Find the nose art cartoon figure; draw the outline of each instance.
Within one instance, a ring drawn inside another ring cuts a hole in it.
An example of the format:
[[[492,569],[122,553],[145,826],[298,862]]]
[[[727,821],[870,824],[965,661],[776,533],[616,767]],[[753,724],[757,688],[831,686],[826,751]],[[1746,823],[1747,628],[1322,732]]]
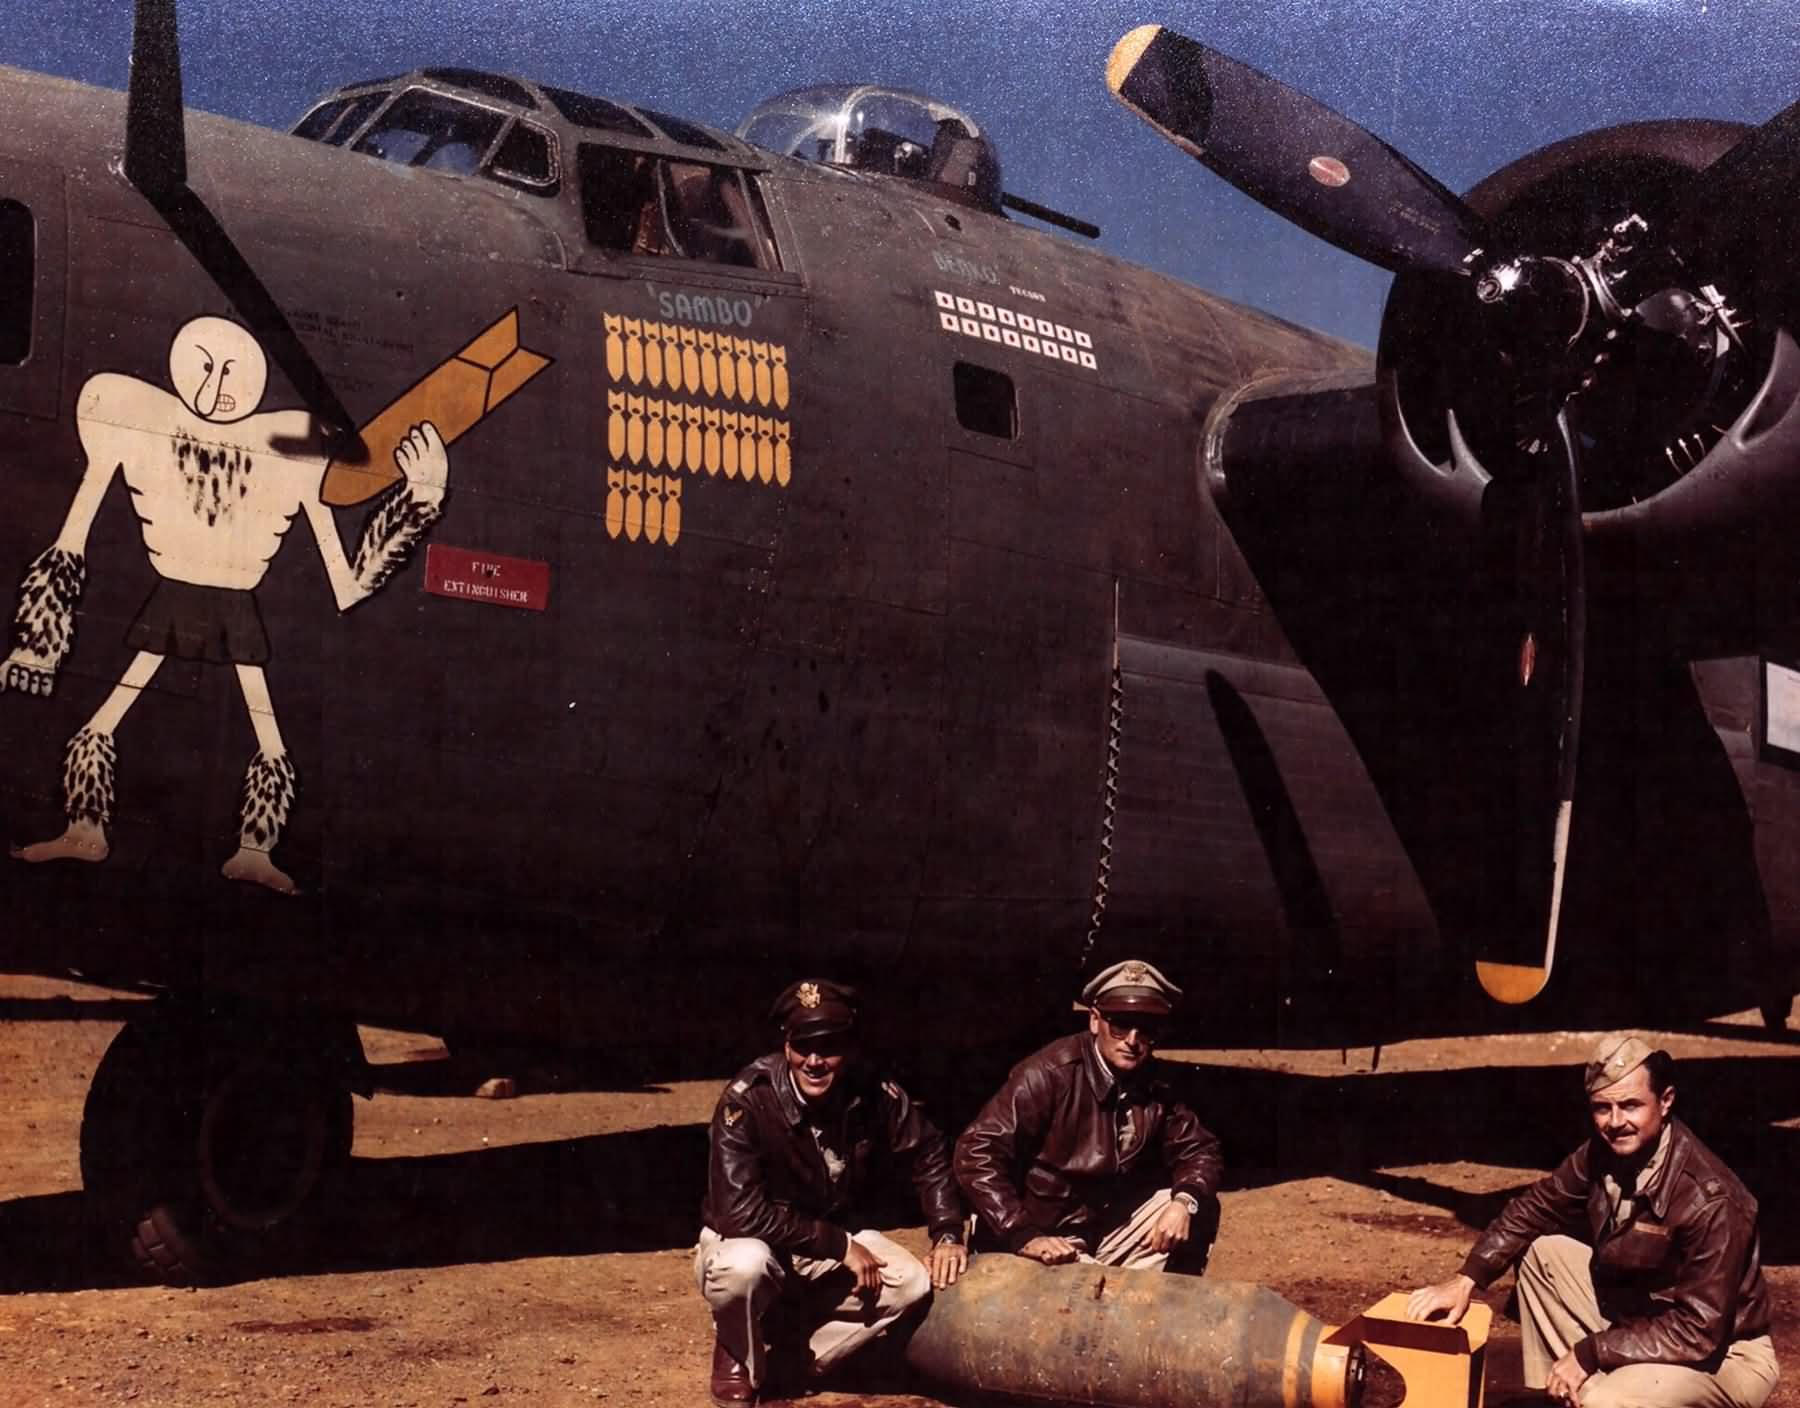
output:
[[[0,668],[0,688],[48,697],[73,642],[76,610],[86,582],[86,545],[96,513],[116,475],[127,484],[156,583],[124,637],[137,653],[100,709],[68,740],[64,760],[65,829],[59,836],[12,851],[23,862],[107,859],[118,753],[114,734],[168,656],[230,666],[235,672],[258,746],[243,778],[238,849],[222,866],[224,876],[295,894],[294,882],[271,858],[296,797],[297,775],[282,738],[263,667],[271,654],[255,593],[295,518],[303,513],[315,537],[340,613],[373,594],[392,576],[445,510],[449,457],[437,426],[425,419],[400,436],[393,458],[400,477],[374,501],[352,561],[347,559],[332,512],[320,496],[325,459],[293,448],[314,444],[311,415],[302,409],[259,412],[267,377],[266,355],[249,330],[224,318],[198,316],[178,330],[169,353],[170,390],[128,375],[101,372],[83,384],[75,415],[86,467],[61,531],[21,580],[10,654]]]

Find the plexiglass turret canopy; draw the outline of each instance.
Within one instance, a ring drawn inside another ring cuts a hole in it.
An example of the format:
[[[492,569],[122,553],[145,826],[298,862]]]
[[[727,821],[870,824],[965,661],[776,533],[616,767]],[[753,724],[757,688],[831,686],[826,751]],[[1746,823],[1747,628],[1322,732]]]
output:
[[[791,157],[941,185],[962,199],[998,210],[1002,188],[998,154],[973,120],[956,108],[918,93],[877,85],[828,85],[790,91],[761,103],[739,127],[737,135],[766,149]]]

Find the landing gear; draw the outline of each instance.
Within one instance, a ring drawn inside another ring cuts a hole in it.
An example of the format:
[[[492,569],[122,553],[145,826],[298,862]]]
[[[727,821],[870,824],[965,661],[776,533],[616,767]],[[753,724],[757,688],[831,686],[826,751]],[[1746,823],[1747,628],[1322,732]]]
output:
[[[362,1088],[362,1057],[353,1026],[297,1020],[183,998],[164,998],[122,1030],[104,1056],[89,1089],[81,1131],[81,1172],[91,1206],[107,1239],[130,1254],[147,1278],[172,1284],[192,1284],[247,1270],[301,1241],[321,1190],[348,1159],[352,1133],[351,1089]]]

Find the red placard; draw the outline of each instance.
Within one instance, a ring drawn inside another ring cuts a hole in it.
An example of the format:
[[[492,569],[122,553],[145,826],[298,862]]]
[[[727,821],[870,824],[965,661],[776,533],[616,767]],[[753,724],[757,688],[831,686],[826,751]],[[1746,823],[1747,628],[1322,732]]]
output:
[[[444,597],[520,609],[542,611],[547,608],[550,583],[549,563],[431,543],[428,547],[425,568],[425,591]]]

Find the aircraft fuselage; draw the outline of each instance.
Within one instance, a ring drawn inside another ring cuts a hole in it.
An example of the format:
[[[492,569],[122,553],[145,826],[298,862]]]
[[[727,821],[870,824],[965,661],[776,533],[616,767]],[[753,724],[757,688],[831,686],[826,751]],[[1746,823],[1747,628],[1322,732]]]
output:
[[[2,860],[6,967],[308,1002],[358,1019],[483,1038],[609,1044],[717,1027],[804,968],[856,975],[877,985],[899,1029],[999,1036],[1065,1001],[1080,963],[1143,953],[1188,981],[1196,1030],[1222,1043],[1388,1039],[1466,1021],[1469,974],[1334,703],[1300,661],[1206,489],[1200,460],[1207,417],[1223,394],[1277,372],[1368,378],[1367,353],[909,185],[758,154],[637,141],[629,151],[747,170],[764,205],[779,268],[605,250],[584,239],[569,152],[553,195],[396,164],[211,117],[189,116],[190,179],[363,426],[397,403],[398,434],[453,415],[461,390],[416,391],[437,374],[479,382],[472,418],[448,440],[445,510],[398,573],[342,612],[327,541],[333,523],[352,569],[368,503],[262,521],[251,604],[268,639],[259,698],[236,659],[167,658],[117,709],[105,859]],[[324,477],[301,397],[273,366],[261,408],[298,417],[239,468],[230,425],[189,459],[143,407],[176,397],[170,343],[191,319],[235,314],[188,248],[114,169],[124,97],[8,71],[0,207],[33,231],[29,352],[0,369],[0,573],[11,587],[70,524],[97,444],[144,461],[93,490],[77,629],[50,696],[0,694],[0,817],[15,844],[63,830],[69,743],[131,679],[156,591],[242,553],[243,479],[279,464]],[[1740,660],[1698,674],[1738,881],[1758,888],[1721,920],[1800,914],[1779,830],[1792,810],[1790,776],[1756,756],[1756,670]],[[241,840],[246,772],[273,718],[297,780],[273,855],[300,895],[219,874]],[[503,371],[511,345],[543,365]],[[82,416],[125,436],[88,438]]]

